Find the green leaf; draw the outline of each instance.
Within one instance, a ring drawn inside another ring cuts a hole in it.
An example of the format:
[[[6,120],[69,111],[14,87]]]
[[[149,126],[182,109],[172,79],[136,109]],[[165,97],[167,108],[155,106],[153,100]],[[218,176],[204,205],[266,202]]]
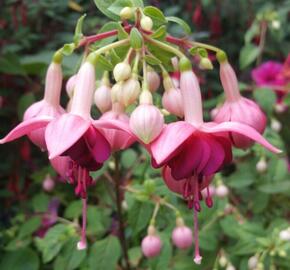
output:
[[[103,55],[99,55],[97,59],[98,64],[101,65],[102,69],[109,71],[112,71],[114,67],[110,61],[104,56]]]
[[[240,67],[241,69],[245,69],[247,67],[252,63],[255,61],[258,56],[260,52],[260,48],[252,44],[246,44],[242,49],[240,53],[240,60],[239,58]]]
[[[122,152],[121,161],[122,166],[126,169],[128,169],[132,167],[135,163],[138,158],[137,154],[133,149],[129,149]]]
[[[50,198],[49,197],[49,196],[43,193],[40,193],[36,195],[32,198],[32,205],[35,212],[46,212],[48,208]]]
[[[150,55],[146,55],[145,57],[145,61],[150,65],[160,65],[161,63],[161,61],[155,57]]]
[[[89,265],[89,269],[92,270],[101,270],[116,269],[116,266],[119,259],[121,255],[121,249],[120,244],[116,236],[109,236],[108,237],[99,241],[95,242],[96,243],[92,246],[90,254],[88,259]]]
[[[36,245],[38,249],[42,254],[43,262],[47,263],[54,259],[59,253],[64,244],[71,238],[71,235],[74,230],[75,229],[71,227],[66,225],[60,224],[53,226],[46,234],[44,238],[36,238],[35,241]]]
[[[133,5],[132,1],[128,0],[116,0],[115,2],[108,7],[108,10],[113,13],[119,17],[121,10],[126,7],[132,7]]]
[[[139,246],[135,247],[134,247],[128,250],[128,254],[130,262],[131,265],[135,267],[137,267],[138,266],[140,261],[142,258],[142,254],[141,247]]]
[[[137,201],[134,201],[133,207],[129,209],[129,212],[128,221],[133,231],[133,235],[137,234],[145,228],[146,228],[150,220],[152,211],[152,207],[150,204]]]
[[[137,50],[142,48],[143,42],[143,38],[141,34],[137,29],[137,28],[134,27],[131,31],[130,34],[130,44],[132,48]]]
[[[143,8],[144,6],[143,0],[131,0],[133,4],[134,7],[139,7]]]
[[[121,62],[121,58],[119,56],[116,52],[116,50],[112,49],[110,52],[110,58],[113,65],[114,66]]]
[[[1,258],[0,269],[7,270],[38,270],[39,268],[39,259],[36,253],[32,250],[28,248],[24,248],[26,249],[20,249],[16,251],[12,252],[4,253],[1,254]]]
[[[181,26],[183,30],[186,34],[190,34],[191,33],[191,29],[189,25],[182,19],[178,18],[179,17],[169,16],[171,17],[166,17],[166,19],[168,22],[172,22],[176,23]]]
[[[263,109],[264,110],[268,113],[271,113],[276,102],[276,96],[272,89],[263,87],[265,88],[256,88],[254,92],[254,97]]]
[[[74,44],[77,46],[82,38],[83,36],[82,30],[83,24],[83,22],[86,16],[86,14],[83,15],[78,19],[75,30],[74,37]]]
[[[254,182],[255,178],[255,175],[252,166],[252,164],[247,162],[243,162],[245,163],[240,163],[238,169],[234,172],[236,173],[231,174],[227,181],[227,185],[233,188],[239,188],[246,187],[250,185]]]
[[[163,25],[159,27],[151,36],[152,38],[157,39],[163,39],[165,38],[167,33],[167,29],[165,25]]]
[[[257,250],[258,249],[257,242],[255,239],[255,237],[252,237],[247,240],[240,240],[236,245],[231,247],[231,253],[235,254],[236,255],[245,255],[254,254]]]
[[[26,74],[24,68],[21,66],[20,59],[17,55],[10,53],[0,57],[0,72],[7,73],[5,74],[20,75],[24,75]]]
[[[259,23],[254,22],[251,26],[247,31],[244,37],[245,39],[245,43],[250,43],[254,37],[258,34],[259,34],[260,28],[258,24]]]
[[[114,0],[94,0],[94,2],[97,7],[103,14],[109,18],[114,20],[117,21],[119,20],[119,16],[118,16],[109,10],[107,9],[116,1]]]
[[[143,13],[148,16],[153,20],[154,25],[159,26],[167,23],[167,21],[162,11],[155,7],[152,6],[148,6],[144,8]]]
[[[286,193],[286,194],[289,193],[290,189],[290,181],[278,181],[280,182],[275,182],[267,184],[262,185],[258,187],[258,190],[265,193],[269,194]]]
[[[41,223],[41,218],[39,217],[32,217],[32,218],[25,222],[20,228],[20,230],[18,234],[18,238],[22,238],[28,236],[29,236],[33,233],[40,227]]]
[[[82,204],[81,200],[77,200],[72,202],[71,202],[67,208],[65,210],[64,217],[70,219],[75,219],[80,217],[82,212]]]

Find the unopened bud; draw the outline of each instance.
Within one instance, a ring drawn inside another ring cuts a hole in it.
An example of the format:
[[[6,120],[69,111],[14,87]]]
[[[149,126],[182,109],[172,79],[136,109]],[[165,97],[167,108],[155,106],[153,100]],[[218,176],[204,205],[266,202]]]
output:
[[[271,123],[271,127],[274,131],[279,132],[280,132],[282,128],[282,124],[278,121],[279,120],[273,119]]]
[[[236,268],[231,264],[227,266],[226,270],[236,270]]]
[[[133,15],[133,11],[132,8],[128,7],[126,7],[122,9],[120,13],[120,16],[122,20],[127,20],[131,19]]]
[[[111,97],[112,103],[120,102],[122,98],[122,93],[123,85],[122,83],[118,83],[114,85],[111,90]]]
[[[227,264],[228,262],[227,258],[225,256],[221,256],[219,260],[219,265],[224,268]]]
[[[282,230],[281,232],[280,230],[279,237],[282,241],[290,241],[290,231],[288,230]]]
[[[258,263],[258,258],[255,256],[253,256],[249,258],[248,263],[248,268],[251,270],[253,270],[257,267]]]
[[[140,93],[141,88],[140,84],[138,80],[134,78],[131,78],[124,82],[123,86],[122,97],[120,101],[125,107],[126,107],[134,103],[138,97]]]
[[[201,69],[207,70],[211,70],[213,69],[213,65],[211,61],[209,61],[211,60],[205,57],[204,57],[202,58],[201,59],[199,65]]]
[[[117,82],[124,81],[130,78],[132,72],[131,67],[128,63],[124,62],[121,62],[116,65],[113,71],[113,73],[114,77]]]
[[[278,30],[279,30],[281,26],[281,22],[278,20],[273,20],[271,24],[273,29]]]
[[[46,176],[43,182],[43,189],[48,192],[50,192],[54,189],[55,185],[55,182],[54,181],[49,174],[47,175]]]
[[[147,16],[143,16],[140,22],[142,29],[146,31],[151,31],[153,26],[153,22],[151,18]]]
[[[222,184],[223,185],[219,185],[216,189],[215,192],[216,196],[220,198],[224,198],[228,196],[229,192],[229,189],[226,187],[228,186],[226,186]]]
[[[160,77],[157,72],[152,69],[148,69],[147,76],[148,87],[151,92],[153,92],[157,91],[160,85]]]
[[[95,92],[94,97],[95,104],[102,113],[109,111],[112,107],[111,94],[111,88],[105,85],[101,85]]]
[[[266,161],[263,157],[256,165],[256,169],[259,173],[263,173],[266,172],[268,166]]]

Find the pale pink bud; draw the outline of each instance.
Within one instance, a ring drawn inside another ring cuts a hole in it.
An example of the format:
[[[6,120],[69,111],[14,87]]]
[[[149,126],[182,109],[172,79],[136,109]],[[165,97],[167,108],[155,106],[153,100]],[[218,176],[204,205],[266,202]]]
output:
[[[123,87],[123,83],[118,83],[114,85],[113,86],[111,90],[111,99],[112,103],[117,103],[115,102],[121,103],[122,99]]]
[[[151,258],[159,255],[161,251],[162,245],[162,243],[160,238],[157,234],[156,236],[155,228],[153,226],[149,226],[148,231],[148,235],[142,240],[141,247],[143,253],[147,258]]]
[[[184,226],[178,226],[173,230],[172,235],[172,239],[174,244],[180,249],[185,249],[189,248],[192,244],[193,240],[193,237],[191,229],[186,226],[182,225]]]
[[[256,169],[259,173],[263,173],[266,172],[268,166],[266,161],[263,157],[256,165]]]
[[[224,198],[228,196],[229,192],[228,188],[226,187],[228,186],[222,185],[218,185],[220,186],[216,187],[215,192],[216,196],[220,198]]]
[[[222,106],[218,108],[218,112],[214,117],[214,121],[219,123],[229,121],[237,122],[245,124],[250,126],[255,129],[262,134],[265,129],[267,120],[265,115],[257,104],[253,101],[249,99],[242,97],[239,92],[238,81],[235,73],[233,69],[229,63],[226,61],[221,63],[220,68],[220,78],[225,92],[226,98],[226,102]],[[251,146],[254,142],[250,139],[242,135],[230,133],[230,137],[235,147],[245,149]]]
[[[250,270],[253,270],[257,267],[258,263],[259,262],[257,257],[255,256],[253,256],[249,258],[248,262],[248,266]]]
[[[77,74],[76,74],[72,76],[68,79],[68,80],[66,84],[66,89],[67,95],[70,97],[68,98],[72,98],[74,90],[76,83],[77,78]]]
[[[140,93],[141,87],[139,81],[135,78],[133,77],[124,82],[122,89],[122,92],[121,103],[126,107],[134,103],[137,99]]]
[[[125,80],[129,79],[132,73],[131,67],[128,63],[124,62],[120,62],[122,63],[119,63],[114,67],[113,74],[116,81],[117,82],[125,81]]]
[[[147,16],[142,16],[140,23],[143,30],[147,31],[151,31],[153,26],[153,22],[151,18]]]
[[[288,230],[282,230],[281,232],[280,230],[279,237],[282,241],[290,241],[290,231]]]
[[[287,105],[283,103],[277,103],[274,108],[276,113],[279,114],[284,113],[287,109]]]
[[[278,120],[274,119],[271,121],[271,127],[274,131],[279,132],[281,131],[282,127],[282,125]]]
[[[48,192],[50,192],[54,189],[55,185],[55,183],[53,179],[52,179],[50,175],[46,175],[45,179],[44,180],[42,185],[44,190]]]
[[[141,103],[132,113],[130,119],[130,127],[133,133],[141,140],[146,144],[148,144],[157,138],[161,132],[163,128],[164,124],[164,119],[159,109],[154,106],[155,105]],[[149,91],[144,91],[147,92]]]
[[[109,86],[105,85],[101,85],[100,87],[96,89],[94,96],[94,100],[95,104],[102,113],[104,113],[108,111],[112,108],[111,94],[111,90]]]
[[[149,69],[147,73],[147,77],[148,87],[151,92],[153,92],[157,91],[160,85],[160,77],[157,72],[152,69]]]
[[[177,116],[181,118],[183,118],[184,114],[182,97],[180,89],[172,88],[169,90],[164,92],[162,99],[162,105],[166,110],[172,114]]]

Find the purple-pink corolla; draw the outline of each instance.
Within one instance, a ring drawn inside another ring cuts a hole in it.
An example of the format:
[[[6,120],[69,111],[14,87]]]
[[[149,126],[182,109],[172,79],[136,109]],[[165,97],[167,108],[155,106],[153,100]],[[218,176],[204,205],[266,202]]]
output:
[[[214,121],[218,123],[227,122],[236,122],[245,124],[257,130],[261,135],[264,132],[266,125],[267,120],[265,115],[262,111],[260,107],[253,101],[240,95],[237,77],[233,69],[229,63],[225,59],[220,65],[220,77],[226,96],[226,100],[223,105],[217,108],[217,111],[214,116]],[[255,142],[250,138],[241,134],[233,133],[229,133],[229,137],[231,141],[235,147],[245,149],[251,146]]]
[[[269,143],[253,128],[245,124],[237,122],[224,122],[219,124],[212,122],[204,123],[202,112],[202,103],[200,89],[196,75],[193,73],[190,61],[187,59],[181,59],[180,65],[181,71],[181,91],[183,100],[185,120],[170,124],[165,127],[157,139],[149,145],[149,150],[151,154],[153,167],[158,168],[163,167],[164,173],[167,183],[170,177],[172,181],[184,181],[182,193],[194,210],[195,232],[195,261],[200,264],[201,258],[199,252],[197,232],[198,232],[197,217],[197,211],[201,210],[199,202],[200,198],[199,194],[202,188],[207,187],[213,174],[221,170],[224,165],[229,164],[232,160],[232,155],[231,142],[224,133],[241,134],[259,143],[271,151],[277,153],[281,151]]]

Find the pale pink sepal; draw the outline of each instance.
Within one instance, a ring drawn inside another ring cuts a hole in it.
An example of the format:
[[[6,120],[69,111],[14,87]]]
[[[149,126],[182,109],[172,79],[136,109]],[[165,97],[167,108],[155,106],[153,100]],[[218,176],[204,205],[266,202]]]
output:
[[[40,117],[36,118],[33,118],[22,122],[18,125],[12,130],[2,139],[0,140],[0,144],[3,144],[12,141],[21,137],[28,134],[37,129],[40,129],[48,125],[48,123],[54,118],[48,117]]]
[[[186,139],[192,135],[195,130],[193,126],[185,122],[181,122],[171,123],[165,127],[157,140],[151,143],[150,148],[153,157],[158,165],[160,165],[170,159],[170,155],[179,148],[178,147],[182,145]]]
[[[270,144],[261,134],[251,127],[247,125],[241,123],[235,122],[226,122],[218,124],[212,126],[212,122],[210,125],[204,124],[202,127],[202,131],[209,133],[214,133],[231,132],[240,134],[245,136],[255,141],[263,146],[273,153],[279,153],[283,152],[279,149]]]
[[[85,120],[81,117],[77,115],[69,114],[65,114],[60,117],[52,121],[47,127],[45,133],[45,139],[47,144],[47,148],[49,152],[49,159],[52,159],[62,154],[77,142],[85,133],[90,127],[92,121]]]

